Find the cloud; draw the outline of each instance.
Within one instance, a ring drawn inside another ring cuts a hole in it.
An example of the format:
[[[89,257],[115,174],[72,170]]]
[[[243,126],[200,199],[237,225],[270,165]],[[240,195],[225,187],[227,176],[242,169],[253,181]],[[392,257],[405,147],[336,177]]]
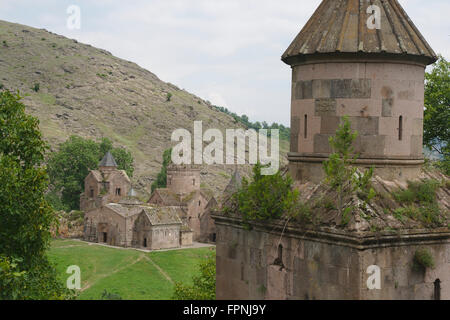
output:
[[[11,20],[49,30],[107,50],[120,57],[135,62],[153,72],[163,80],[171,82],[217,104],[225,105],[234,112],[247,114],[253,121],[281,122],[290,125],[290,68],[280,61],[281,55],[304,25],[321,1],[317,0],[304,1],[294,0],[140,0],[131,1],[105,0],[90,1],[86,0],[42,0],[37,7],[32,0],[16,0],[13,7],[0,11],[0,19]],[[450,54],[450,23],[443,12],[450,12],[450,3],[446,0],[399,0],[405,9],[433,48],[448,58]],[[66,8],[71,4],[79,4],[82,12],[82,30],[72,32],[66,28]],[[30,7],[34,7],[33,14],[28,13]]]

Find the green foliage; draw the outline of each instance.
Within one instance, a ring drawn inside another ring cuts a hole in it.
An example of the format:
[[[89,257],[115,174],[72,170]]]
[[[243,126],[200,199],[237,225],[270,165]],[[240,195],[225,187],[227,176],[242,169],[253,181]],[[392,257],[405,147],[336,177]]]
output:
[[[237,205],[237,209],[242,216],[245,224],[251,221],[277,219],[286,216],[294,216],[299,194],[297,190],[292,190],[293,180],[288,176],[283,177],[279,171],[273,175],[261,175],[262,165],[258,163],[253,168],[253,179],[250,183],[247,179],[243,178],[241,189],[233,196]]]
[[[429,250],[423,248],[416,251],[415,254],[413,263],[413,267],[416,271],[423,270],[427,268],[429,268],[433,269],[435,266],[434,258],[433,257]]]
[[[357,157],[353,155],[354,151],[352,144],[357,137],[358,133],[351,130],[351,124],[347,116],[345,116],[334,137],[330,137],[329,142],[333,152],[323,166],[326,176],[325,181],[337,194],[336,204],[337,208],[343,219],[343,224],[346,224],[349,216],[348,208],[344,208],[346,197],[356,192],[363,200],[370,200],[375,196],[375,192],[370,186],[370,181],[373,175],[373,169],[366,170],[361,174],[353,164]]]
[[[168,102],[170,102],[173,95],[171,94],[173,93],[167,93],[166,100]]]
[[[396,192],[393,193],[394,198],[398,201],[402,203],[409,204],[413,203],[422,204],[432,204],[436,202],[436,192],[440,185],[439,181],[433,180],[427,180],[425,181],[419,181],[415,182],[409,181],[407,189]]]
[[[40,89],[40,84],[39,83],[35,83],[33,87],[32,88],[33,91],[38,92]]]
[[[425,100],[424,129],[424,142],[426,146],[442,155],[443,159],[440,164],[441,169],[448,175],[450,175],[450,86],[450,63],[443,57],[439,55],[439,59],[434,65],[434,67],[430,73],[426,73]]]
[[[175,290],[173,295],[173,299],[178,300],[215,300],[216,296],[216,262],[214,254],[210,254],[207,260],[201,263],[199,267],[199,275],[193,277],[193,286],[187,286],[179,282],[175,283]]]
[[[4,87],[4,86],[1,82],[0,84],[0,89],[1,91]]]
[[[42,165],[47,147],[39,130],[39,123],[37,119],[25,113],[25,106],[20,102],[21,98],[18,94],[14,95],[8,91],[2,91],[0,95],[0,231],[0,299],[64,299],[68,293],[57,280],[55,271],[47,260],[46,253],[50,239],[50,228],[57,222],[53,211],[44,198],[44,194],[48,187],[48,177],[45,169]]]
[[[151,187],[152,193],[155,189],[162,188],[166,188],[167,186],[167,168],[171,162],[171,159],[172,149],[169,149],[164,151],[163,156],[163,162],[161,170],[158,174],[156,180],[152,183]]]
[[[7,41],[5,40],[2,41],[4,47],[8,47]]]
[[[249,119],[247,115],[240,116],[235,113],[230,111],[226,108],[217,106],[212,107],[221,112],[225,113],[233,117],[236,123],[241,123],[249,129],[253,129],[257,131],[261,129],[278,129],[280,138],[281,139],[289,141],[290,139],[290,128],[285,126],[281,124],[273,123],[270,125],[266,122],[261,123],[259,122],[254,122],[249,121]],[[270,131],[268,131],[268,135],[270,138]]]
[[[125,170],[131,178],[134,170],[131,153],[121,148],[113,148],[112,143],[109,139],[104,138],[99,142],[72,135],[68,140],[61,144],[58,152],[52,153],[48,160],[48,167],[51,185],[52,187],[51,194],[61,194],[61,200],[63,208],[59,205],[56,206],[62,209],[67,207],[70,210],[79,210],[79,198],[84,188],[84,181],[90,170],[97,169],[100,161],[106,152],[110,151],[115,158],[118,165],[118,169]],[[57,204],[56,200],[51,203]]]

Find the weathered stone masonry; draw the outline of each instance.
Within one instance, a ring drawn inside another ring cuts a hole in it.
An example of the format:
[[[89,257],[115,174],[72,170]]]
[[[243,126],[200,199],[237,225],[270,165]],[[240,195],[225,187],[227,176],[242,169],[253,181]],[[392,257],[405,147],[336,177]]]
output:
[[[376,236],[370,233],[364,234],[352,234],[324,229],[322,231],[303,229],[297,225],[289,225],[286,229],[282,222],[269,224],[255,223],[253,231],[244,230],[239,219],[230,217],[214,216],[218,231],[217,246],[217,299],[299,299],[348,299],[352,300],[375,299],[435,299],[435,282],[439,279],[441,299],[450,299],[450,232],[446,228],[432,232],[428,230],[404,231],[401,235],[391,232]],[[424,247],[428,248],[432,254],[438,267],[434,270],[414,271],[413,261],[416,250]],[[368,277],[367,268],[372,265],[381,267],[381,290],[369,290],[367,286]]]

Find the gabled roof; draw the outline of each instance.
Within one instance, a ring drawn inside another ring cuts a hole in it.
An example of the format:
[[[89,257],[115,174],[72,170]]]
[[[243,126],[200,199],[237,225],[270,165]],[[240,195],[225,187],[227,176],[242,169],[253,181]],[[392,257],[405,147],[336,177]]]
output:
[[[99,167],[118,167],[118,166],[113,156],[110,151],[108,151],[103,158],[99,164]]]
[[[281,60],[290,65],[307,60],[312,56],[335,54],[339,56],[348,56],[352,54],[358,54],[366,57],[376,55],[407,57],[422,63],[429,64],[435,62],[437,58],[435,53],[403,9],[397,0],[375,0],[371,1],[353,0],[323,0],[319,7],[283,55]],[[372,4],[380,8],[381,18],[380,29],[369,29],[367,22],[373,12],[367,13],[368,7]]]
[[[160,195],[159,196],[163,202],[164,205],[169,206],[176,206],[181,205],[180,197],[166,188],[159,188],[154,191],[154,192],[149,201],[156,195]]]
[[[179,208],[171,207],[147,206],[143,206],[143,211],[147,216],[152,226],[153,225],[158,225],[177,224],[182,225],[182,222],[180,218],[181,213]]]

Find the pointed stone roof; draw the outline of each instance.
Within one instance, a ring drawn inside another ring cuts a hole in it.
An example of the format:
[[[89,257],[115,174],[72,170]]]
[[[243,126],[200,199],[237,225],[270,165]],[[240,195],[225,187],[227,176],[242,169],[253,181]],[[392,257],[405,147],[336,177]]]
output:
[[[375,0],[371,1],[353,0],[323,0],[319,7],[283,55],[281,60],[290,65],[306,62],[308,59],[327,58],[331,55],[335,58],[353,58],[358,57],[368,59],[380,58],[405,59],[425,64],[431,64],[437,60],[436,54],[421,34],[397,0]],[[374,5],[380,8],[381,29],[369,29],[367,22],[374,12],[367,7]]]
[[[224,191],[224,194],[227,195],[231,195],[233,194],[241,188],[242,184],[242,179],[240,175],[238,170],[236,169],[230,181],[226,187]]]
[[[113,156],[109,150],[105,155],[101,161],[99,165],[99,167],[118,167],[118,166]]]

